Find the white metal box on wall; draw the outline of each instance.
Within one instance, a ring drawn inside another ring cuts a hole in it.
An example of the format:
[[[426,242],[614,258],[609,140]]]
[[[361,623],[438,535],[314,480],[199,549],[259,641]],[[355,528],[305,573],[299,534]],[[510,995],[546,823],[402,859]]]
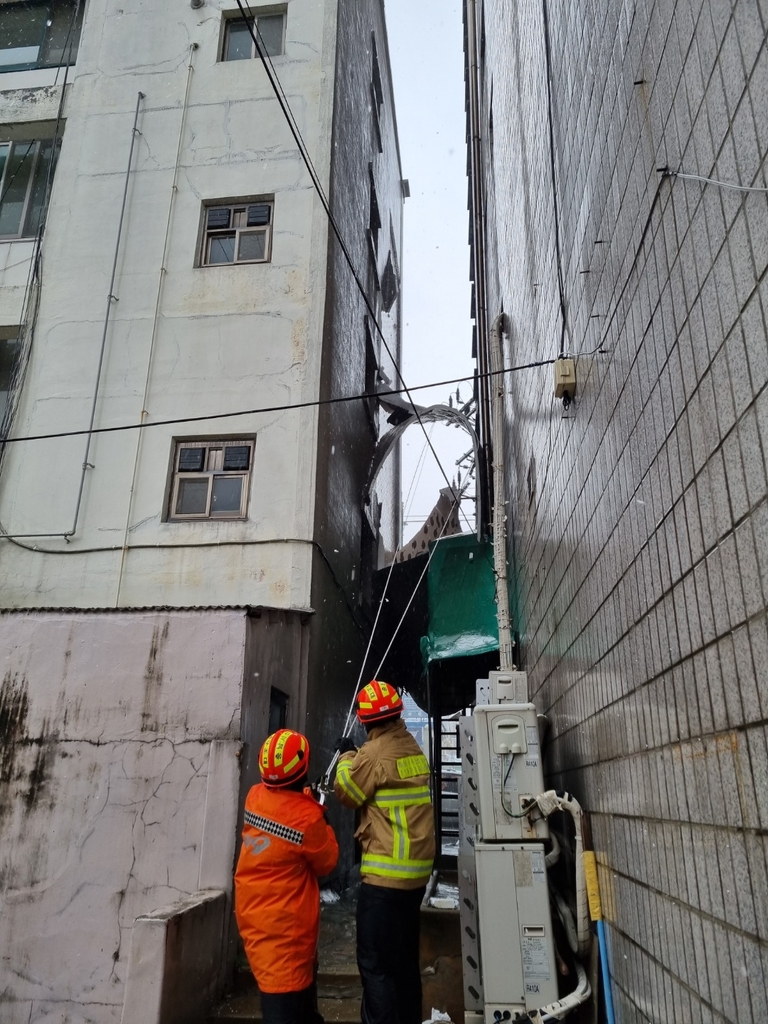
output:
[[[481,952],[486,1024],[502,1019],[505,1012],[512,1014],[539,1008],[558,1000],[558,986],[543,846],[502,843],[493,844],[477,843],[475,847],[479,926],[482,944]]]
[[[522,813],[525,798],[533,798],[545,791],[536,710],[534,704],[503,704],[477,706],[474,711],[474,722],[480,827],[482,841],[548,839],[549,831],[546,820],[540,818],[533,823]]]
[[[528,703],[528,697],[527,672],[515,670],[498,671],[491,671],[488,678],[476,680],[476,706],[508,702],[517,703]]]

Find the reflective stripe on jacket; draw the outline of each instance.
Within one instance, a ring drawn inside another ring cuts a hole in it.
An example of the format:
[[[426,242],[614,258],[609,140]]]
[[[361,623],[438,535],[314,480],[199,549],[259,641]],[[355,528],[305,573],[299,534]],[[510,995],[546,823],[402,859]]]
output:
[[[338,859],[338,845],[332,829],[325,821],[322,809],[310,795],[292,790],[274,790],[260,784],[251,789],[246,800],[243,842],[235,874],[235,909],[237,922],[251,968],[262,993],[299,992],[312,984],[319,929],[319,890],[317,878],[332,871]]]
[[[361,809],[360,824],[355,834],[362,846],[361,876],[365,883],[407,889],[420,887],[428,881],[435,856],[434,820],[429,785],[429,764],[401,718],[371,729],[367,741],[358,751],[344,754],[339,760],[334,788],[337,797],[344,806]]]

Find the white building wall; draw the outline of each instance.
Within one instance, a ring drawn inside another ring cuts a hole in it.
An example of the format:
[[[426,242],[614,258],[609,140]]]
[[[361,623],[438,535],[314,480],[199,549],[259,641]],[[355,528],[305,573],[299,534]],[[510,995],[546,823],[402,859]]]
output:
[[[31,358],[14,435],[84,429],[90,413],[137,95],[144,92],[129,191],[96,417],[96,427],[147,421],[309,401],[318,395],[328,225],[259,60],[218,63],[223,8],[237,8],[233,0],[208,1],[199,11],[160,0],[89,0],[77,64],[70,72],[65,128],[44,244],[41,298]],[[68,606],[266,604],[276,607],[308,607],[316,441],[316,412],[311,410],[254,415],[228,420],[98,435],[93,440],[77,532],[69,543],[60,536],[21,541],[36,552],[8,543],[1,548],[6,583],[0,597],[3,606]],[[247,521],[164,523],[173,437],[256,435]],[[285,53],[273,61],[321,178],[328,181],[335,36],[335,1],[289,0]],[[85,437],[11,444],[0,477],[0,522],[7,533],[64,533],[72,528]],[[275,194],[272,258],[268,264],[195,268],[203,200]],[[0,243],[0,321],[19,323],[29,242]],[[17,92],[42,72],[0,74],[0,123],[20,119],[20,108],[49,120],[55,108],[55,89],[24,105]]]

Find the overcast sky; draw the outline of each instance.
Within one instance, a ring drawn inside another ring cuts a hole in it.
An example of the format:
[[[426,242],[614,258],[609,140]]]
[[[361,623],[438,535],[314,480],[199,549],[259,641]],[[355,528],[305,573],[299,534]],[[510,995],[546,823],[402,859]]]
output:
[[[463,38],[461,0],[385,0],[403,173],[410,183],[411,198],[406,200],[403,265],[404,334],[403,376],[407,387],[472,373],[467,195],[464,92]],[[407,501],[404,541],[416,531],[437,500],[439,490],[445,483],[432,455],[427,451],[417,489]],[[472,444],[464,431],[436,424],[431,437],[449,479],[456,474],[455,462]],[[409,428],[403,442],[403,497],[405,501],[426,440],[418,425]],[[413,400],[425,405],[446,401],[452,387],[416,393]],[[471,383],[460,385],[463,401],[471,395]],[[467,514],[473,508],[465,502]]]

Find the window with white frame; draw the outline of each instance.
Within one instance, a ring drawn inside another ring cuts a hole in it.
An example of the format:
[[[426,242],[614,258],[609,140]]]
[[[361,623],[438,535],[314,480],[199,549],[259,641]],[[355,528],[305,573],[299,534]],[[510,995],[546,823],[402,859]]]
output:
[[[26,238],[35,236],[39,227],[44,207],[49,176],[55,168],[60,146],[60,138],[54,147],[53,139],[0,142],[0,239]]]
[[[224,204],[209,205],[204,208],[204,227],[200,264],[205,266],[238,263],[268,262],[271,257],[271,237],[273,201],[259,200]]]
[[[76,0],[18,0],[12,3],[0,3],[0,72],[18,71],[75,64],[82,25],[85,0],[81,0],[78,8]]]
[[[253,439],[206,440],[176,441],[174,453],[173,473],[168,516],[170,521],[209,519],[240,519],[246,516],[249,485],[255,443]]]
[[[221,61],[230,61],[250,59],[259,56],[251,32],[251,28],[260,38],[264,49],[269,58],[284,54],[285,11],[282,12],[261,14],[253,18],[243,19],[242,16],[225,18]]]

